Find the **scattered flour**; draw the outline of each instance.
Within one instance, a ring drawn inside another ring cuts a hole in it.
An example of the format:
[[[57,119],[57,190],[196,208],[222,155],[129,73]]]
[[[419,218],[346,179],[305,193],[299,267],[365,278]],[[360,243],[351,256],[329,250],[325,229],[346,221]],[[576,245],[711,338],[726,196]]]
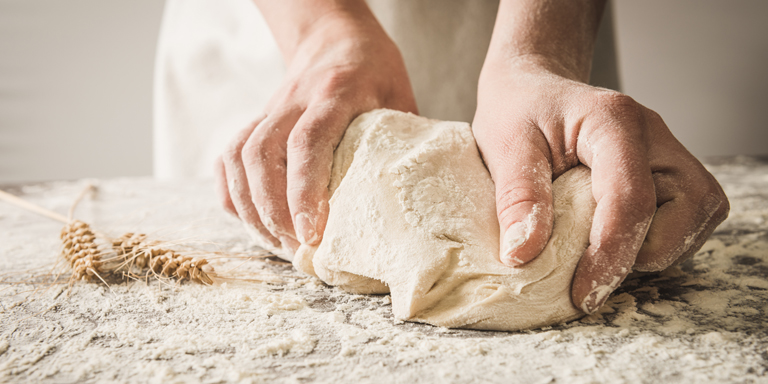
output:
[[[388,295],[352,295],[303,278],[281,286],[232,282],[210,288],[186,284],[174,288],[156,283],[114,284],[111,290],[97,284],[76,284],[69,292],[61,287],[42,289],[29,298],[31,284],[3,285],[0,292],[0,382],[133,382],[140,383],[221,382],[254,383],[271,382],[368,383],[391,382],[438,383],[447,382],[530,383],[658,382],[765,382],[768,378],[768,291],[764,287],[768,274],[768,165],[751,163],[729,163],[710,167],[731,199],[732,214],[692,260],[660,274],[631,274],[600,312],[568,324],[535,331],[509,333],[450,329],[395,321]],[[104,180],[98,200],[84,202],[77,215],[105,231],[117,233],[139,229],[171,238],[194,238],[214,243],[223,252],[243,246],[240,224],[219,210],[208,182],[168,184],[142,179]],[[4,272],[48,268],[56,257],[58,225],[0,204],[0,267]],[[83,185],[76,182],[45,184],[27,188],[29,200],[64,213]],[[276,273],[296,274],[288,268],[263,265]]]

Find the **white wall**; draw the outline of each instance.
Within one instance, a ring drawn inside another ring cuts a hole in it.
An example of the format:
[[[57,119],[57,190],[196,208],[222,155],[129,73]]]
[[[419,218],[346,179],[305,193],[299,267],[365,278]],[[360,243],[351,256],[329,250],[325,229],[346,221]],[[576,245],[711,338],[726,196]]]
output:
[[[0,0],[0,183],[38,180],[147,175],[151,174],[151,87],[154,50],[163,4],[161,0]],[[616,0],[615,5],[620,70],[624,91],[662,115],[678,137],[697,156],[740,154],[768,154],[768,0],[721,0]]]
[[[623,91],[661,115],[681,142],[698,157],[740,154],[768,154],[768,1],[760,0],[618,0],[615,4],[620,73],[623,84]]]
[[[163,4],[161,0],[0,0],[0,183],[19,181],[97,177],[151,175],[151,87],[155,46]]]

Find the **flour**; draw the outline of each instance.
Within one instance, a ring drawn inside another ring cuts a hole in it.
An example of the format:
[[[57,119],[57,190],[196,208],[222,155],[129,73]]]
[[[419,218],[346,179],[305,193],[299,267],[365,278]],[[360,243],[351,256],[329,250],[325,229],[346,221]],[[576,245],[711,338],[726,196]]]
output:
[[[257,357],[267,355],[277,355],[282,357],[289,353],[293,353],[300,356],[306,355],[312,352],[317,341],[307,333],[296,329],[288,338],[271,341],[261,346],[254,351],[254,356]]]
[[[0,348],[0,382],[111,382],[144,383],[218,382],[253,383],[274,382],[359,383],[404,382],[425,383],[468,382],[592,383],[597,382],[641,383],[692,382],[700,383],[765,382],[768,372],[768,290],[759,288],[768,278],[768,164],[740,163],[710,166],[731,200],[731,216],[690,261],[659,274],[630,274],[598,313],[561,325],[525,332],[494,332],[451,329],[395,320],[389,295],[356,295],[319,283],[317,279],[290,278],[298,273],[288,268],[260,262],[251,263],[254,272],[280,273],[290,284],[276,285],[231,282],[209,288],[185,283],[177,287],[141,282],[114,284],[111,290],[97,284],[76,284],[70,292],[57,286],[26,298],[33,285],[0,286]],[[220,210],[209,180],[170,184],[147,179],[103,180],[99,200],[82,202],[79,217],[110,233],[141,230],[170,239],[195,239],[222,252],[243,251],[244,236],[239,222]],[[3,272],[48,269],[57,255],[59,225],[0,204],[0,268]],[[24,198],[63,213],[83,186],[79,182],[33,185]],[[23,281],[33,272],[14,272]]]
[[[418,321],[440,326],[498,330],[518,330],[557,324],[583,316],[583,312],[573,306],[570,293],[571,280],[579,260],[588,245],[591,221],[595,208],[588,169],[581,166],[563,174],[553,185],[555,220],[550,241],[539,256],[525,266],[512,268],[500,262],[500,242],[507,249],[525,241],[530,223],[520,222],[507,231],[502,242],[496,213],[494,185],[481,159],[469,125],[465,123],[436,121],[413,115],[389,110],[377,110],[361,115],[351,124],[335,153],[331,185],[330,214],[323,241],[318,247],[303,246],[296,267],[352,292],[391,293],[395,319]],[[612,287],[595,287],[599,297],[609,294],[619,283],[618,277]]]

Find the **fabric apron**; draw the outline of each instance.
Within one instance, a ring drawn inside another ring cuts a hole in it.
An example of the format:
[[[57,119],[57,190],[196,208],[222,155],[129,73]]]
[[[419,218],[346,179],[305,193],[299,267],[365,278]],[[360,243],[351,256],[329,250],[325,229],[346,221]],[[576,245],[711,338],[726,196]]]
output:
[[[157,178],[211,177],[213,170],[213,163],[237,131],[247,126],[261,111],[281,82],[285,69],[279,50],[261,14],[251,0],[168,0],[163,18],[156,62],[154,89],[154,173]],[[477,80],[488,48],[498,6],[498,0],[368,0],[369,5],[384,28],[400,48],[410,77],[420,113],[424,116],[441,120],[472,121],[476,105]],[[593,65],[592,83],[618,90],[611,8],[609,2],[600,28]]]

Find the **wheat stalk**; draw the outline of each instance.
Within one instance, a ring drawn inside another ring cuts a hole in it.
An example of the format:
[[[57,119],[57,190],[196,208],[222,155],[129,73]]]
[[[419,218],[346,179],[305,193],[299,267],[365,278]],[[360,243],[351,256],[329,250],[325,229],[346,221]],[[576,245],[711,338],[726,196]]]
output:
[[[101,258],[102,255],[95,241],[96,237],[88,224],[78,220],[72,220],[62,228],[60,236],[63,245],[61,254],[68,263],[72,271],[72,279],[89,281],[96,277],[103,281],[100,272],[105,273],[102,269],[103,265]]]
[[[242,278],[228,275],[234,270],[227,271],[224,276],[217,274],[209,263],[210,258],[194,257],[177,250],[168,249],[167,243],[151,240],[144,234],[126,233],[116,238],[112,238],[94,230],[88,223],[73,219],[75,209],[80,201],[89,193],[95,190],[90,183],[77,197],[70,208],[67,217],[30,203],[0,190],[0,199],[44,216],[64,223],[60,236],[62,243],[61,255],[72,271],[69,284],[79,280],[93,282],[95,277],[109,287],[103,277],[109,275],[118,275],[131,278],[153,276],[161,280],[175,278],[180,282],[186,280],[207,285],[213,284],[213,278],[231,280],[254,281],[273,283],[284,283],[278,275],[268,273],[262,277],[256,276]],[[269,257],[269,252],[263,254],[241,257],[250,260]],[[100,247],[97,238],[112,247]],[[227,255],[212,258],[242,258],[237,256]]]
[[[13,195],[4,191],[0,190],[0,199],[30,211],[60,222],[66,223],[70,220],[68,218],[57,213],[43,208],[28,202]]]
[[[123,261],[115,270],[131,273],[131,269],[147,270],[157,276],[167,278],[174,277],[182,281],[186,279],[203,284],[210,285],[213,281],[203,267],[209,264],[206,258],[197,258],[180,254],[173,250],[165,249],[159,246],[159,242],[148,240],[145,234],[126,233],[112,241],[113,248],[117,254]]]

